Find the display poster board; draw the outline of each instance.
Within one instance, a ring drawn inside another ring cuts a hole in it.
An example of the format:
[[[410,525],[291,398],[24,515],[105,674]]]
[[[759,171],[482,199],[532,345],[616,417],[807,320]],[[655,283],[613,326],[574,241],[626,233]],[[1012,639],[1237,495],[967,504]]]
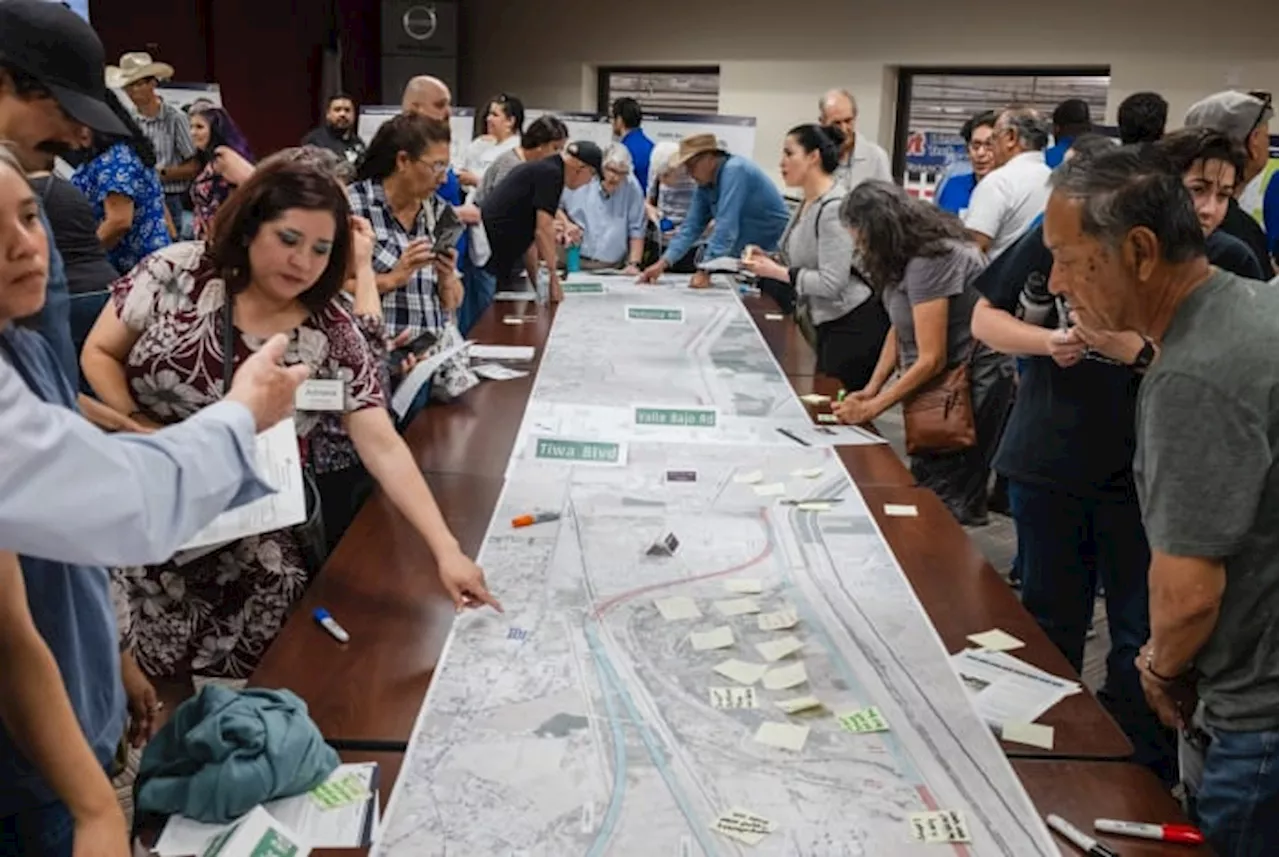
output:
[[[474,108],[466,107],[453,107],[451,111],[450,126],[451,137],[450,160],[456,170],[464,161],[466,149],[472,138],[475,114]],[[401,105],[369,105],[361,108],[357,123],[357,133],[367,145],[384,122],[401,112]]]

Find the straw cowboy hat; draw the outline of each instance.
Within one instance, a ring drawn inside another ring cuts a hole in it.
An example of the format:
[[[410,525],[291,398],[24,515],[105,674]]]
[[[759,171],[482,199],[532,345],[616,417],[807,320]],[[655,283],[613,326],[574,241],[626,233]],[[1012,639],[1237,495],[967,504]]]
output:
[[[718,153],[723,154],[724,152],[714,134],[702,133],[688,136],[681,140],[677,154],[670,163],[671,167],[681,166],[698,155],[709,153]]]
[[[109,87],[122,88],[147,78],[155,78],[162,81],[172,79],[175,69],[167,63],[155,62],[148,52],[129,52],[122,55],[118,66],[106,66],[106,82]]]

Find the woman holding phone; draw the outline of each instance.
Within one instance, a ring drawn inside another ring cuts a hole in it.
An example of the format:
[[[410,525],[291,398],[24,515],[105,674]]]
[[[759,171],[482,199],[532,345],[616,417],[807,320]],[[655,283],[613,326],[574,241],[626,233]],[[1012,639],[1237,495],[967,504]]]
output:
[[[461,225],[451,206],[436,195],[449,170],[450,134],[448,123],[402,113],[380,126],[357,171],[357,181],[347,189],[352,213],[370,221],[375,239],[373,262],[379,292],[383,295],[384,321],[388,337],[418,340],[424,333],[437,334],[451,323],[464,294],[456,267],[457,253],[453,244],[461,234]]]

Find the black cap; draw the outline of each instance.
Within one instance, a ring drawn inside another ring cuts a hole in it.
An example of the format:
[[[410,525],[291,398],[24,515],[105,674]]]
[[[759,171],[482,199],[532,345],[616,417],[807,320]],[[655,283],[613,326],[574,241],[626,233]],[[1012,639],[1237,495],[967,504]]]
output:
[[[0,0],[0,61],[25,73],[47,88],[64,111],[76,121],[102,133],[128,136],[126,128],[104,101],[107,96],[104,79],[105,54],[101,42],[89,24],[61,3],[44,0]]]
[[[585,140],[569,142],[564,149],[565,153],[574,157],[591,167],[596,173],[598,177],[603,177],[603,153],[601,149],[596,143]]]

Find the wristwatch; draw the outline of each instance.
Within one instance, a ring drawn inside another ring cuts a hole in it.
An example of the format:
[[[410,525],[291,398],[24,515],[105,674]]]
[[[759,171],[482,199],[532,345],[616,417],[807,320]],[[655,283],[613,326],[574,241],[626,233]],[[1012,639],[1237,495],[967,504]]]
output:
[[[1140,372],[1144,371],[1150,367],[1155,357],[1156,353],[1154,342],[1150,338],[1143,336],[1143,346],[1135,357],[1134,361],[1130,364],[1133,369]]]

